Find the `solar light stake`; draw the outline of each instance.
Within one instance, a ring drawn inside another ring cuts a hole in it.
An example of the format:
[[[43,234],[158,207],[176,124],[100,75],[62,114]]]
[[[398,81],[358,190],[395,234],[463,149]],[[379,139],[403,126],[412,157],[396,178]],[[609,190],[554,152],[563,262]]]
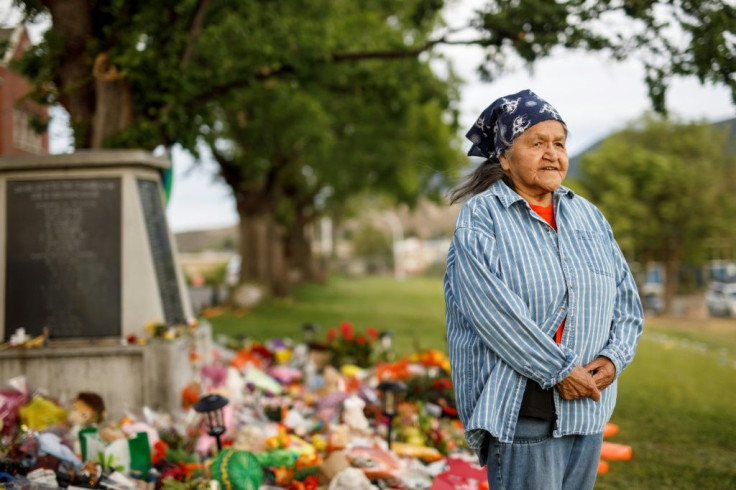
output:
[[[209,394],[199,399],[194,406],[195,411],[204,415],[209,435],[216,438],[218,452],[222,450],[220,437],[226,430],[224,423],[222,408],[228,403],[228,399],[218,394]]]
[[[390,330],[380,331],[380,340],[382,348],[387,351],[392,348],[392,344],[394,333]]]
[[[390,450],[392,440],[391,436],[392,428],[392,422],[394,418],[398,414],[400,398],[400,393],[406,389],[406,386],[402,383],[398,381],[384,381],[379,384],[377,388],[382,393],[381,403],[383,415],[387,417],[388,419],[387,442]]]
[[[309,344],[314,341],[314,337],[316,332],[319,328],[319,326],[315,324],[311,323],[306,323],[302,325],[303,334],[305,343]]]

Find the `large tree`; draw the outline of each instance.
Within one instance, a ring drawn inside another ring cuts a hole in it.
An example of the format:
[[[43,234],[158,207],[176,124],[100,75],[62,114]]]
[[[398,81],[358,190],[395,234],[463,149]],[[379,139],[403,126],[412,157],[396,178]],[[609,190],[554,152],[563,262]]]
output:
[[[498,0],[486,2],[468,26],[439,27],[426,36],[426,23],[434,20],[444,0],[371,0],[354,7],[349,1],[303,0],[280,2],[262,0],[13,0],[30,21],[48,15],[52,23],[42,42],[24,56],[23,69],[37,85],[36,97],[44,103],[61,103],[70,114],[77,148],[127,145],[147,147],[178,142],[192,150],[204,120],[204,104],[241,87],[277,77],[289,76],[337,63],[415,57],[439,44],[474,44],[485,48],[487,60],[479,69],[489,78],[499,73],[510,56],[519,56],[531,63],[559,46],[589,50],[608,50],[616,58],[636,55],[645,62],[650,93],[656,110],[665,110],[665,90],[672,77],[695,74],[702,81],[730,86],[736,102],[736,49],[732,38],[736,28],[736,8],[728,0]],[[391,29],[401,29],[403,36],[381,36]],[[374,28],[383,23],[381,33]],[[334,35],[342,28],[344,35]]]
[[[718,239],[736,239],[732,224],[733,213],[736,209],[736,197],[732,190],[736,175],[736,162],[727,145],[727,130],[705,123],[678,123],[650,116],[634,125],[607,138],[599,148],[581,158],[580,191],[600,207],[609,220],[622,248],[629,258],[645,265],[651,261],[662,262],[665,270],[664,293],[665,311],[669,312],[678,286],[678,273],[682,264],[695,265],[702,264],[708,256],[709,244]]]
[[[417,82],[435,46],[442,44],[474,44],[485,48],[486,60],[479,69],[489,79],[501,71],[509,57],[517,56],[530,63],[549,54],[556,47],[608,51],[616,59],[637,55],[646,64],[646,79],[655,109],[665,111],[665,90],[671,77],[696,74],[701,81],[729,85],[736,101],[734,29],[736,10],[727,0],[564,0],[497,0],[484,3],[468,26],[445,26],[439,17],[444,0],[293,0],[286,2],[259,0],[13,0],[30,21],[45,16],[52,22],[42,42],[26,53],[19,66],[35,85],[34,98],[41,103],[64,105],[70,116],[76,148],[181,146],[196,153],[201,136],[209,140],[221,165],[223,176],[234,191],[247,239],[241,245],[263,241],[247,229],[256,221],[270,253],[280,255],[273,240],[285,234],[283,226],[313,219],[315,207],[344,204],[348,195],[381,187],[398,199],[408,201],[441,182],[438,172],[421,170],[450,158],[440,147],[452,148],[445,121],[453,105],[426,87],[439,82],[429,73],[427,83]],[[272,137],[286,146],[250,145],[237,128],[258,121],[263,135],[282,107],[296,115],[278,124],[287,135],[306,130],[303,138]],[[274,227],[264,226],[255,209],[267,204]],[[353,175],[325,165],[344,161],[350,163]],[[298,247],[299,235],[279,247],[293,250]],[[292,104],[304,90],[305,111]],[[285,270],[277,261],[260,269]],[[395,155],[397,166],[386,165],[386,155]],[[303,119],[314,115],[313,125]],[[284,101],[278,108],[271,99]]]
[[[209,133],[208,139],[226,180],[233,190],[241,219],[240,226],[244,257],[264,257],[263,261],[252,261],[241,270],[241,280],[254,280],[271,285],[276,292],[284,292],[284,267],[300,271],[302,277],[314,277],[318,272],[312,260],[305,234],[308,225],[324,213],[343,211],[350,200],[366,192],[379,192],[391,196],[395,202],[414,203],[421,196],[439,196],[441,188],[456,175],[463,158],[453,143],[456,126],[454,116],[446,117],[453,101],[451,84],[438,79],[426,63],[414,58],[400,63],[370,62],[331,65],[307,76],[286,81],[280,79],[264,86],[239,91],[239,95],[219,107],[223,124]],[[402,36],[402,30],[377,37],[383,41],[387,35]],[[258,249],[269,249],[270,255],[260,253]]]

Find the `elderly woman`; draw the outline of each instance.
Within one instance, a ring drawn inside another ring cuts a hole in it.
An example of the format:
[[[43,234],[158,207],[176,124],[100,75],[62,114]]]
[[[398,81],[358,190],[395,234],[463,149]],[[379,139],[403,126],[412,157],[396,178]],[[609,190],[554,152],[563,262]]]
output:
[[[556,110],[533,92],[526,90],[497,99],[482,114],[466,135],[473,145],[468,155],[487,158],[466,181],[452,193],[452,202],[467,199],[460,213],[448,255],[445,285],[447,337],[457,404],[468,442],[488,470],[490,489],[581,489],[594,488],[604,425],[610,419],[616,400],[617,378],[631,362],[642,330],[643,312],[634,279],[605,218],[595,206],[562,185],[568,169],[566,145],[567,127]]]

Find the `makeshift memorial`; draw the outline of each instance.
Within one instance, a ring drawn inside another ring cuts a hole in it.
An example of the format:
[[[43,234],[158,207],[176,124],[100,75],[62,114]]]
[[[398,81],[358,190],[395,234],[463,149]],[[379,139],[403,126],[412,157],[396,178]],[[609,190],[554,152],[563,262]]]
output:
[[[376,340],[365,363],[357,362],[352,351],[360,335],[346,322],[329,334],[331,363],[319,366],[312,353],[321,343],[297,344],[287,339],[264,342],[227,339],[213,346],[211,355],[189,356],[194,376],[182,391],[182,410],[171,413],[156,412],[143,406],[140,420],[131,411],[125,418],[102,425],[102,403],[74,406],[66,416],[69,424],[46,425],[44,429],[21,428],[17,415],[39,398],[26,388],[0,391],[0,465],[0,480],[21,488],[32,486],[25,474],[41,467],[54,473],[57,484],[90,487],[96,484],[98,488],[188,490],[209,488],[216,480],[222,488],[247,488],[300,490],[369,488],[427,490],[461,489],[483,490],[485,482],[474,479],[473,453],[466,447],[462,426],[457,418],[446,354],[430,349],[396,359],[383,355]],[[69,426],[75,419],[81,427],[86,447],[76,455],[69,444]],[[41,398],[42,404],[52,412],[64,411],[51,400]],[[611,457],[624,458],[627,447],[606,446],[620,450]],[[205,408],[199,403],[204,399],[221,401]],[[377,339],[377,332],[367,329],[365,339]],[[32,478],[51,477],[48,471],[35,473]],[[607,426],[605,433],[608,438],[618,428]],[[215,359],[204,364],[203,357]],[[602,460],[600,472],[608,464]]]

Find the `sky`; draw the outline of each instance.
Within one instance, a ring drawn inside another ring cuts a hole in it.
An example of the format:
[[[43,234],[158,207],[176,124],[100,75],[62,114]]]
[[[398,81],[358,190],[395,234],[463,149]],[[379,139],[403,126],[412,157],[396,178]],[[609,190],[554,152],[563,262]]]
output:
[[[461,89],[461,127],[469,128],[482,110],[498,97],[529,88],[553,105],[566,121],[569,130],[568,151],[572,157],[642,115],[650,107],[642,65],[634,59],[617,63],[600,54],[575,53],[560,51],[536,63],[532,73],[523,67],[512,68],[492,82],[482,82],[475,71],[483,59],[480,50],[470,46],[449,46],[442,49],[445,56],[452,61],[455,71],[466,81]],[[172,193],[167,209],[168,222],[173,232],[220,228],[234,225],[239,221],[228,186],[216,179],[217,165],[211,161],[195,162],[187,153],[174,150],[174,175]],[[725,87],[702,85],[694,77],[675,80],[668,89],[667,106],[670,113],[686,120],[720,121],[736,116],[736,107],[732,104],[729,92]],[[68,129],[63,111],[55,111],[51,128],[52,152],[68,151]],[[472,12],[472,0],[457,0],[445,13],[449,25],[461,25]],[[4,20],[2,4],[10,3],[0,0],[0,20]],[[464,148],[469,148],[469,142],[464,142]]]

